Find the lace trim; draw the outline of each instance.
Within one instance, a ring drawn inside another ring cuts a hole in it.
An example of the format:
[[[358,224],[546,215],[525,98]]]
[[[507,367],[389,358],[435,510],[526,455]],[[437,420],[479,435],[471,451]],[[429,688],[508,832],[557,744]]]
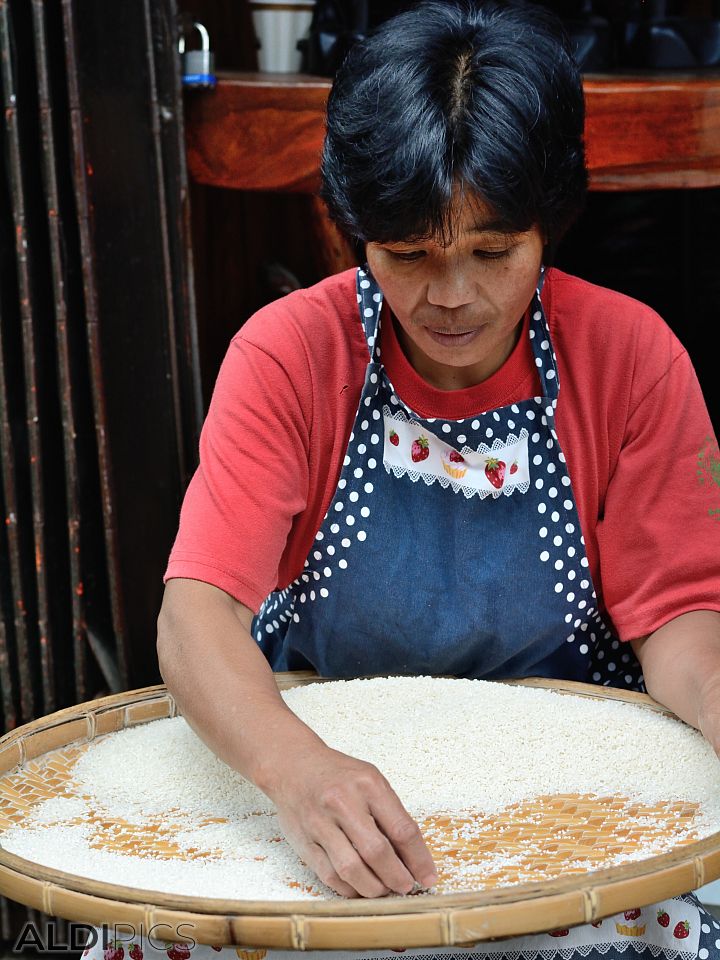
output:
[[[387,472],[399,479],[407,475],[414,483],[422,480],[429,486],[437,482],[445,489],[449,487],[455,493],[461,493],[468,499],[476,495],[482,499],[526,493],[530,486],[528,455],[528,431],[524,426],[518,433],[510,432],[504,441],[496,436],[490,445],[482,441],[474,448],[464,443],[459,452],[467,461],[445,463],[444,458],[455,449],[420,422],[407,416],[403,410],[392,411],[384,404],[385,439],[383,457],[383,464]],[[425,459],[418,462],[427,464],[427,468],[408,463],[408,451],[412,442],[411,432],[421,431],[426,451]],[[479,472],[481,458],[492,458],[502,460],[503,476],[496,475],[500,488],[493,484],[487,471]]]
[[[697,952],[675,950],[667,947],[648,942],[620,939],[616,941],[574,945],[566,947],[532,948],[521,950],[478,950],[479,944],[475,944],[462,952],[452,953],[410,953],[408,960],[445,960],[508,960],[572,960],[577,956],[587,958],[594,950],[603,955],[610,952],[621,953],[634,951],[637,955],[648,951],[655,959],[661,955],[667,960],[697,960]],[[387,953],[363,956],[363,960],[387,960]],[[394,951],[400,958],[402,954],[398,951]]]
[[[461,485],[457,481],[434,474],[422,474],[404,467],[384,463],[386,471],[393,474],[398,479],[407,475],[414,483],[421,479],[429,486],[438,481],[443,488],[450,487],[454,493],[463,493],[467,500],[476,495],[482,500],[490,496],[494,499],[498,499],[502,495],[509,496],[516,492],[526,493],[529,488],[529,481],[511,486],[504,486],[502,490],[493,491],[476,489]]]

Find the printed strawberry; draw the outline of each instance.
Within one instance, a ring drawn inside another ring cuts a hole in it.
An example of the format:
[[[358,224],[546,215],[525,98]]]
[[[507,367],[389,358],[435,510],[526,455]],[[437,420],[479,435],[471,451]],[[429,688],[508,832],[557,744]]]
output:
[[[662,909],[657,911],[657,921],[660,926],[667,928],[670,922],[670,918],[668,914],[665,910]]]
[[[497,489],[501,489],[504,482],[506,464],[501,460],[492,457],[487,459],[485,469],[485,474],[491,484]]]
[[[427,438],[423,436],[421,436],[412,442],[411,455],[413,462],[420,462],[426,460],[429,455],[429,442]]]
[[[221,952],[222,948],[221,946],[215,945],[211,945],[211,949],[217,952]]]
[[[124,956],[124,948],[120,945],[121,941],[112,941],[104,951],[104,960],[123,960]]]
[[[679,921],[675,927],[673,932],[673,936],[678,939],[686,939],[689,935],[690,929],[690,925],[688,921]]]
[[[514,461],[511,465],[509,469],[510,476],[511,475],[513,475],[517,473],[518,469],[518,462]]]
[[[624,912],[624,918],[629,921],[638,919],[641,915],[641,910],[638,908],[634,908]]]
[[[182,944],[174,943],[166,950],[169,960],[188,960],[191,956],[191,950],[187,944]]]
[[[563,937],[569,935],[569,929],[560,929],[562,930],[557,930],[549,933],[550,936],[555,937]]]
[[[448,455],[448,459],[452,462],[459,463],[464,463],[465,461],[464,457],[458,452],[454,450],[451,450]]]
[[[595,928],[600,928],[602,924],[602,919],[598,921],[592,922],[591,925]]]
[[[129,957],[133,960],[143,960],[143,952],[139,944],[133,943],[129,949]]]
[[[399,445],[399,437],[395,430],[391,429],[389,435],[389,440],[392,445],[397,446]]]

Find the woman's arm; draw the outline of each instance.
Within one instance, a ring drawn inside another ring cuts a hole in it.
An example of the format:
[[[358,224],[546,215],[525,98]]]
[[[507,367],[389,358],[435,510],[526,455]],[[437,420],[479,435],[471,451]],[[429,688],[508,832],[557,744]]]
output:
[[[683,720],[701,731],[720,755],[720,612],[697,610],[682,615],[670,621],[646,637],[632,641],[633,648],[642,666],[647,690],[652,697],[667,707]]]
[[[298,854],[326,884],[345,896],[382,896],[391,891],[408,893],[416,881],[425,887],[432,886],[438,877],[417,825],[404,808],[387,781],[374,766],[331,749],[286,706],[279,693],[269,665],[249,633],[253,612],[216,587],[194,580],[172,579],[167,584],[159,618],[157,647],[161,673],[183,716],[214,753],[257,785],[275,804],[287,838]]]

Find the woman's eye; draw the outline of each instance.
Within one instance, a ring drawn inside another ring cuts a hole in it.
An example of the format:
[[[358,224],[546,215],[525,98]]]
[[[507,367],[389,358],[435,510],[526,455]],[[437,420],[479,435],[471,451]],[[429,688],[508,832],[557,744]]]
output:
[[[508,256],[510,253],[512,248],[509,247],[496,250],[483,250],[477,249],[473,251],[474,255],[479,258],[487,260],[498,260]]]
[[[425,255],[425,251],[389,251],[394,258],[404,262],[414,262],[424,257]]]

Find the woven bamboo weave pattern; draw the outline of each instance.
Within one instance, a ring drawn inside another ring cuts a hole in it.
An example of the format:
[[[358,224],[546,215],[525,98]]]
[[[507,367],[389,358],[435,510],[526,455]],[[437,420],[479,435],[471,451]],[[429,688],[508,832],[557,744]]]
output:
[[[629,859],[655,838],[674,839],[673,846],[687,844],[697,837],[690,829],[698,811],[698,804],[677,802],[648,806],[616,797],[560,795],[542,797],[512,806],[493,816],[474,815],[430,816],[419,822],[439,869],[438,892],[450,892],[471,885],[487,889],[575,874],[580,875],[619,859]],[[174,834],[188,825],[180,810],[171,810],[146,822],[134,823],[108,816],[100,809],[94,808],[90,797],[79,794],[72,779],[72,765],[89,744],[76,744],[53,751],[48,757],[30,761],[21,770],[0,779],[0,831],[28,822],[30,812],[45,800],[58,797],[80,797],[89,803],[94,834],[91,846],[123,854],[177,860],[196,860],[219,855],[219,851],[181,848],[173,839]],[[221,818],[206,818],[197,825],[227,822]],[[68,825],[87,821],[77,819],[65,821]],[[289,888],[298,884],[288,879]]]
[[[720,832],[694,841],[693,831],[703,832],[701,814],[691,805],[657,804],[650,810],[616,797],[557,796],[509,807],[493,818],[478,816],[428,817],[420,824],[441,870],[440,893],[417,897],[389,897],[378,900],[323,899],[253,900],[171,894],[119,885],[112,876],[97,881],[23,859],[0,847],[0,893],[49,914],[91,923],[170,924],[179,943],[189,922],[196,942],[298,950],[353,950],[444,946],[570,927],[610,916],[632,904],[642,906],[696,888],[720,876]],[[177,714],[175,702],[162,685],[113,695],[57,712],[0,737],[0,845],[3,830],[35,819],[31,815],[44,800],[73,797],[72,766],[88,745],[108,734]],[[167,810],[163,819],[141,825],[115,821],[94,809],[95,843],[114,849],[168,857],[169,868],[180,860],[207,856],[207,851],[181,849],[173,840],[174,819]],[[530,678],[520,684],[598,700],[619,700],[655,712],[667,712],[645,695],[563,681]],[[606,855],[632,854],[659,831],[669,852],[596,869]],[[312,673],[276,674],[280,690],[319,681]],[[531,860],[536,882],[526,881]]]

